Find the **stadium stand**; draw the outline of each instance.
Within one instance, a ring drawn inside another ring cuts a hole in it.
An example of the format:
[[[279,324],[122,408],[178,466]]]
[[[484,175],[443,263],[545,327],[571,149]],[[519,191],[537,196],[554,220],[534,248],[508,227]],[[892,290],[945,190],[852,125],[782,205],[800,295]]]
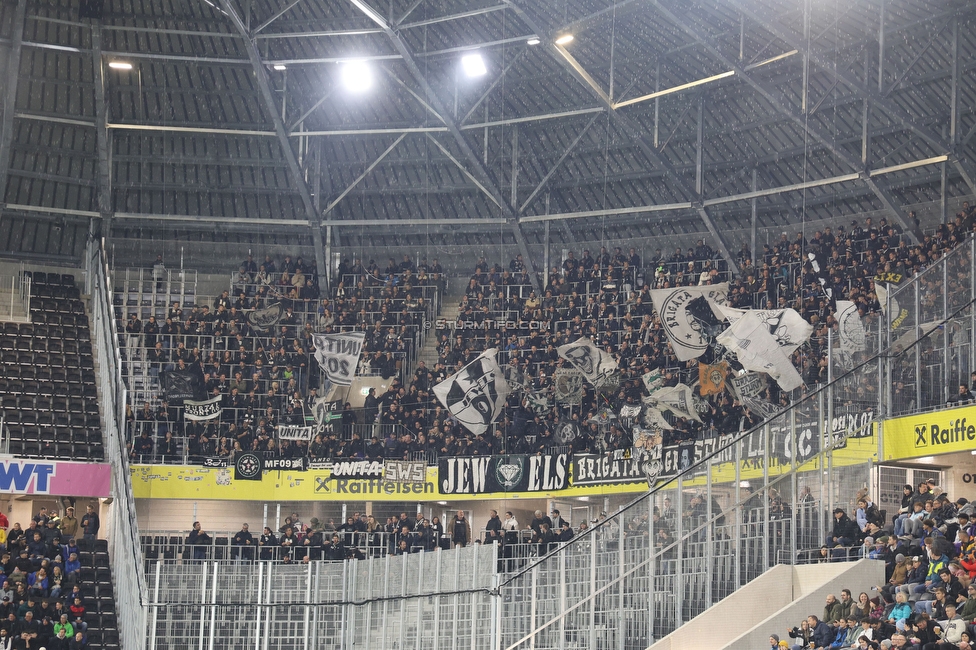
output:
[[[31,272],[33,298],[31,302],[29,323],[4,323],[0,343],[0,386],[2,415],[9,438],[9,453],[19,456],[34,457],[99,460],[103,458],[103,444],[95,383],[91,335],[84,305],[73,274]]]
[[[133,459],[139,462],[200,463],[209,457],[230,458],[236,449],[260,451],[287,458],[307,456],[315,460],[351,458],[396,458],[436,460],[440,456],[528,453],[565,448],[551,438],[561,415],[557,404],[531,405],[528,392],[551,396],[555,371],[565,365],[554,349],[585,334],[614,356],[621,370],[620,390],[602,400],[586,383],[581,406],[572,417],[583,429],[572,443],[573,451],[599,453],[630,447],[632,440],[625,426],[601,427],[592,420],[602,409],[637,404],[646,393],[640,376],[659,370],[666,386],[698,382],[698,362],[682,363],[674,355],[651,303],[650,290],[729,282],[729,305],[738,308],[794,308],[815,327],[812,337],[791,356],[809,388],[827,382],[829,331],[837,328],[832,299],[855,302],[870,336],[876,336],[880,305],[874,293],[874,279],[883,277],[904,283],[965,240],[974,228],[974,212],[965,210],[915,245],[885,218],[818,231],[805,239],[801,233],[764,246],[756,260],[745,247],[739,253],[740,274],[733,276],[704,241],[688,253],[655,251],[644,264],[636,249],[601,249],[595,257],[586,249],[552,269],[544,297],[535,296],[518,256],[505,269],[480,258],[467,282],[455,319],[437,319],[437,308],[447,291],[438,261],[392,260],[383,271],[374,261],[346,260],[330,297],[320,300],[313,270],[307,279],[289,256],[280,271],[269,255],[255,274],[253,259],[242,262],[229,290],[211,301],[182,306],[193,294],[155,293],[158,282],[142,279],[148,298],[139,299],[131,285],[126,306],[120,291],[115,296],[120,342],[129,357],[126,366],[131,385],[127,434]],[[275,424],[303,424],[310,415],[308,387],[318,385],[319,371],[313,353],[312,332],[365,331],[366,337],[359,373],[394,378],[390,388],[360,409],[345,409],[333,434],[307,443],[275,441]],[[528,389],[511,399],[495,431],[483,437],[473,436],[443,410],[430,389],[490,346],[499,349],[499,358]],[[200,368],[208,397],[221,394],[224,412],[219,423],[187,423],[178,409],[164,402],[157,378],[181,359]],[[724,392],[701,407],[701,421],[666,415],[673,429],[665,432],[665,444],[675,444],[747,430],[763,417]],[[277,304],[286,310],[274,331],[257,331],[247,323],[247,314]],[[762,397],[767,404],[784,408],[795,398],[770,382]],[[904,391],[914,393],[919,378],[908,371],[895,377]],[[868,385],[853,388],[852,401],[867,403],[876,398]],[[926,389],[923,402],[929,407],[945,404],[944,397]],[[963,303],[966,292],[950,291],[950,306]],[[301,297],[291,279],[297,270],[305,294]],[[425,348],[426,322],[435,337]],[[432,359],[417,358],[434,344]]]

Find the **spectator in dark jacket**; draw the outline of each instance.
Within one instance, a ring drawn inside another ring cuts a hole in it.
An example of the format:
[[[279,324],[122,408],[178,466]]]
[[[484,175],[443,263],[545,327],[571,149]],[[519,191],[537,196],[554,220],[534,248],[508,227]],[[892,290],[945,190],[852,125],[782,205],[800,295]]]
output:
[[[809,615],[807,620],[811,631],[811,641],[815,649],[828,648],[836,636],[834,629],[824,621],[820,621],[816,615]]]
[[[845,547],[853,546],[856,543],[859,533],[857,525],[846,513],[842,508],[837,508],[833,511],[834,517],[834,524],[833,529],[826,539],[826,547],[831,548],[840,546]],[[841,557],[841,553],[835,552],[833,557]]]

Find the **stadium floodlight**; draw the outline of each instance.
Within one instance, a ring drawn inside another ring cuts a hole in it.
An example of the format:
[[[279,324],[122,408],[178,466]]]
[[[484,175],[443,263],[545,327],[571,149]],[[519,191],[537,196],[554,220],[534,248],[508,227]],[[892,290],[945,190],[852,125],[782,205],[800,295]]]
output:
[[[537,37],[532,37],[527,40],[527,44],[530,45],[537,45],[542,41]]]
[[[349,92],[358,93],[368,90],[372,85],[373,80],[372,75],[372,71],[368,64],[362,60],[351,60],[342,63],[341,74],[342,80],[344,85]]]
[[[555,43],[558,45],[566,45],[574,40],[574,36],[571,34],[564,34],[555,39]]]
[[[273,64],[273,69],[277,71],[283,71],[287,69],[287,66],[282,64],[275,64],[274,66]]]
[[[131,63],[120,61],[111,61],[108,65],[110,68],[118,70],[131,70],[133,67]]]
[[[485,75],[487,71],[484,60],[479,52],[475,52],[463,56],[461,60],[462,67],[467,76],[472,77],[479,77]]]

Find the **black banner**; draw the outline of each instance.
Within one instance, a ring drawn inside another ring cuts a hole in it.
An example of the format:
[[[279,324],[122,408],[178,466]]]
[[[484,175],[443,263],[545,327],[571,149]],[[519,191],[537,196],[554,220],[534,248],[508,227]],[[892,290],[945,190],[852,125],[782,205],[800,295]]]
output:
[[[246,451],[235,454],[234,462],[234,480],[261,480],[264,471],[307,471],[309,467],[309,461],[308,457],[290,458],[280,458],[267,453]]]
[[[536,492],[561,490],[568,487],[569,453],[549,455],[516,455],[485,457],[460,457],[439,459],[438,478],[441,494],[471,494],[505,492]]]
[[[250,452],[245,452],[241,453],[237,453],[234,460],[235,466],[234,480],[261,480],[263,472],[263,455],[258,453]]]
[[[202,374],[198,367],[190,367],[185,369],[166,371],[160,374],[160,379],[166,399],[170,405],[182,405],[185,400],[202,401],[206,399],[206,392]]]

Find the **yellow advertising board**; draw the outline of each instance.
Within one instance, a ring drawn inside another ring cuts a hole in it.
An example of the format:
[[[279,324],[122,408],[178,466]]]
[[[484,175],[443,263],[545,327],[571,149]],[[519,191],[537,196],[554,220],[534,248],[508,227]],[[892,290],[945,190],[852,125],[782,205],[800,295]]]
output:
[[[132,465],[131,474],[134,497],[140,499],[236,500],[243,501],[338,501],[342,502],[369,501],[409,501],[539,499],[620,494],[638,494],[647,491],[646,483],[596,485],[572,487],[552,492],[503,492],[472,494],[443,494],[439,487],[437,466],[427,468],[425,482],[400,483],[378,479],[333,478],[329,469],[301,471],[264,471],[261,480],[233,480],[234,467],[218,468],[160,465]]]
[[[976,406],[964,407],[885,420],[883,427],[883,460],[899,460],[971,450],[976,449]]]

